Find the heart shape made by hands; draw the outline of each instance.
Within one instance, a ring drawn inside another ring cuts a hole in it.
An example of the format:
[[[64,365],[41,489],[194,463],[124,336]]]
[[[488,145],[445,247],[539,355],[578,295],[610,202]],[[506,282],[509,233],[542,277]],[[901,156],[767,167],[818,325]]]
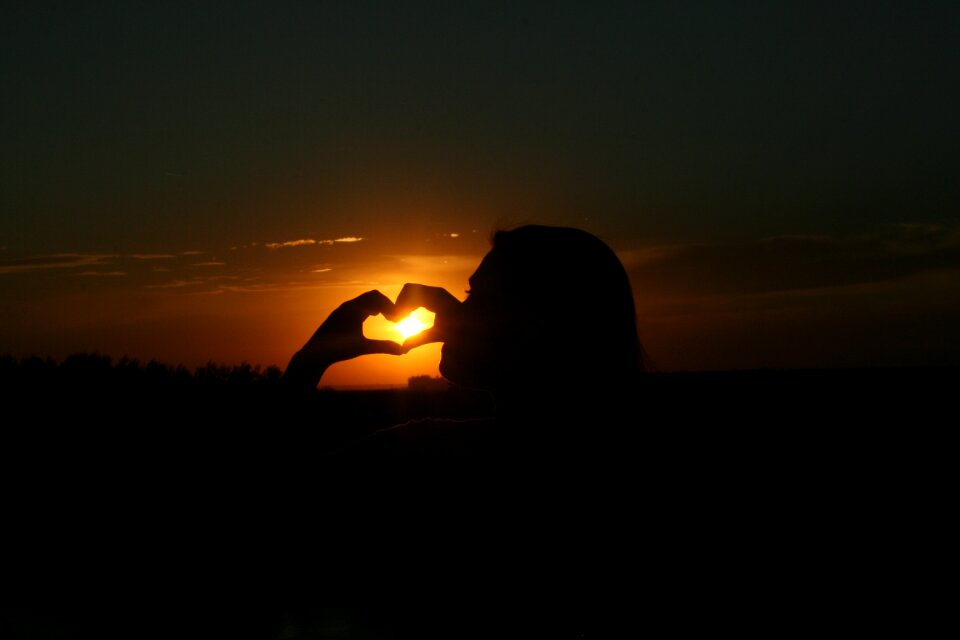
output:
[[[392,322],[386,319],[383,315],[371,316],[363,323],[363,333],[366,338],[380,340],[390,340],[402,344],[406,339],[423,331],[433,326],[435,314],[421,307],[412,312],[403,319],[397,322]]]

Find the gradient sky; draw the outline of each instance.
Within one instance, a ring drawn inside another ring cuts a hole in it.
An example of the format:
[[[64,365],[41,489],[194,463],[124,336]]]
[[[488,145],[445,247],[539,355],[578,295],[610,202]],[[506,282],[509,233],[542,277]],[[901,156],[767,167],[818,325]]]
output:
[[[627,266],[635,289],[642,341],[661,370],[960,363],[960,157],[960,6],[953,2],[510,2],[355,2],[7,3],[0,19],[0,307],[0,353],[63,356],[78,349],[195,365],[211,360],[282,365],[337,303],[376,286],[392,297],[406,280],[445,286],[460,298],[494,228],[531,222],[582,227],[612,244]],[[431,346],[401,359],[379,356],[337,365],[324,381],[333,384],[389,383],[436,370],[437,349]]]

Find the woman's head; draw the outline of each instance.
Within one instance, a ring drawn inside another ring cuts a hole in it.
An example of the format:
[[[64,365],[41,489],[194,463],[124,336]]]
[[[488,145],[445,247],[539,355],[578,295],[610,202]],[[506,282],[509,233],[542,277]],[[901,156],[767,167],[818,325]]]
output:
[[[561,227],[527,226],[494,234],[493,246],[471,278],[469,294],[444,345],[440,368],[444,376],[460,384],[496,390],[549,386],[592,386],[621,380],[640,370],[642,350],[638,339],[632,291],[624,268],[612,250],[595,236],[581,230]]]

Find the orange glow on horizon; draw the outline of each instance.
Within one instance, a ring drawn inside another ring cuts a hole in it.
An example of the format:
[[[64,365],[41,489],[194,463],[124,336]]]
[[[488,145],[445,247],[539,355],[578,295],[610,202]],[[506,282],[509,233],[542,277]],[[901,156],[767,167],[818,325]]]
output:
[[[58,360],[77,352],[98,352],[118,360],[124,357],[194,368],[213,363],[286,367],[291,357],[338,306],[375,286],[393,301],[407,282],[420,282],[454,291],[462,290],[481,256],[455,254],[380,256],[378,248],[366,241],[333,245],[343,258],[325,246],[308,245],[274,249],[251,247],[237,250],[225,266],[207,267],[217,272],[198,271],[187,258],[130,259],[125,277],[92,279],[69,276],[50,279],[50,269],[3,275],[0,284],[11,288],[32,285],[38,293],[35,298],[15,299],[10,313],[0,314],[0,355],[53,357]],[[421,346],[404,355],[368,355],[335,364],[324,375],[321,386],[405,385],[410,376],[421,375],[439,376],[440,343]],[[433,314],[420,308],[412,313],[413,319],[400,326],[380,316],[370,317],[362,329],[367,337],[401,343],[418,331],[433,325]],[[260,270],[249,281],[238,275],[244,269]],[[300,236],[277,234],[279,238]]]

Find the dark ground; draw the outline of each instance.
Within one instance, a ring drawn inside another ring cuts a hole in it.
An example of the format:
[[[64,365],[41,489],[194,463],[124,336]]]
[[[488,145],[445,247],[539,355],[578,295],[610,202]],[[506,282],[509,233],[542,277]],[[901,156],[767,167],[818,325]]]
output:
[[[464,390],[332,392],[294,398],[280,390],[275,372],[210,367],[195,373],[84,356],[65,363],[0,361],[4,417],[2,430],[3,494],[0,636],[4,638],[147,637],[260,638],[537,637],[564,638],[622,637],[626,634],[719,631],[772,634],[862,629],[869,621],[914,629],[928,618],[914,607],[936,601],[918,572],[938,563],[953,504],[947,494],[958,368],[651,374],[636,387],[635,410],[611,429],[617,441],[602,459],[446,459],[423,464],[352,468],[330,452],[374,430],[420,417],[478,418],[493,410],[489,396]]]

